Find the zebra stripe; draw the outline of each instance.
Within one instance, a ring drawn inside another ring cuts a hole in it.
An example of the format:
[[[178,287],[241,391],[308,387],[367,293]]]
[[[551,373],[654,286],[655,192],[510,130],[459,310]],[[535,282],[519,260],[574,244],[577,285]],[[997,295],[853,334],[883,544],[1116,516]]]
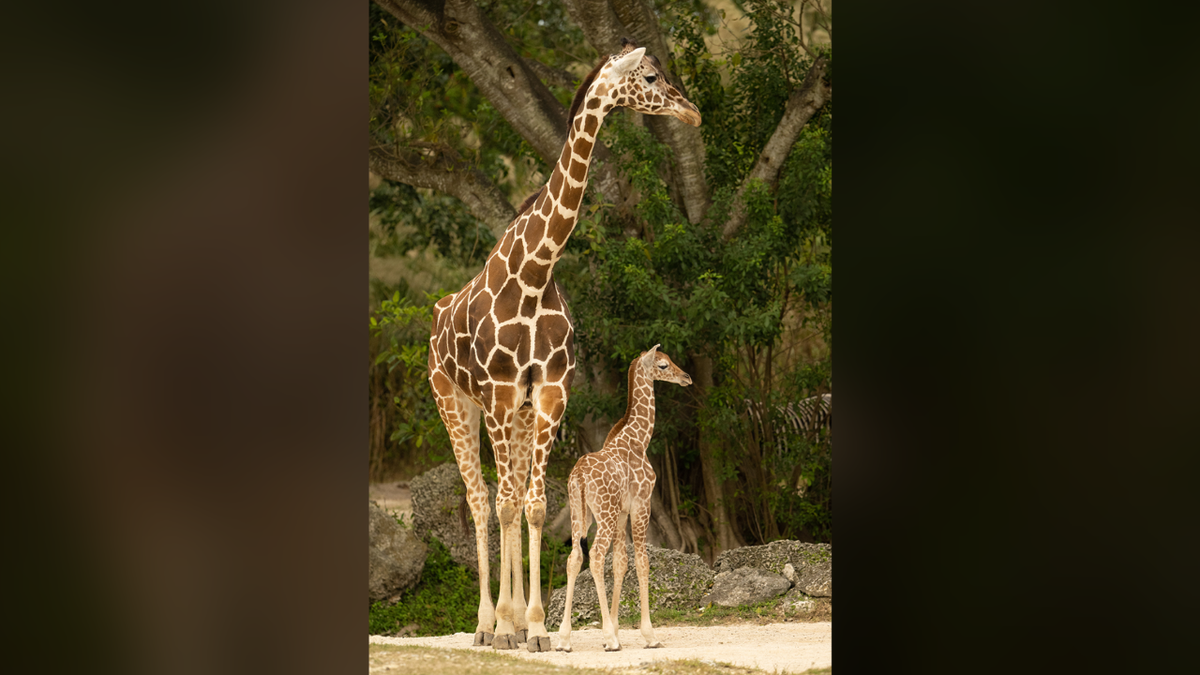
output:
[[[790,402],[785,406],[781,405],[775,406],[778,417],[775,428],[776,450],[780,457],[787,453],[786,439],[788,434],[796,435],[807,434],[811,436],[823,429],[832,431],[832,393],[827,393],[806,398],[796,402]],[[754,421],[755,430],[761,443],[766,437],[760,406],[750,399],[744,399],[749,414]]]

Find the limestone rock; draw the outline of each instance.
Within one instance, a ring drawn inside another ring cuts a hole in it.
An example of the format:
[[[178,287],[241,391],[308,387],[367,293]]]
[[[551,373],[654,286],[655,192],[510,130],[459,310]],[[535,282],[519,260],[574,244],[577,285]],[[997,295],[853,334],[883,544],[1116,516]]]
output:
[[[832,577],[832,554],[831,545],[800,542],[791,540],[783,540],[760,546],[743,547],[724,552],[716,559],[714,567],[717,573],[730,572],[742,567],[750,567],[778,574],[785,574],[785,566],[791,564],[793,568],[793,584],[811,597],[831,597]]]
[[[681,609],[699,606],[700,600],[709,590],[714,574],[699,556],[647,544],[649,563],[649,594],[651,610],[666,608]],[[576,580],[572,610],[572,625],[576,627],[600,618],[599,599],[590,569],[585,565]],[[627,544],[628,567],[622,585],[621,599],[618,613],[620,618],[640,617],[640,600],[633,547]],[[547,608],[546,627],[552,631],[561,623],[565,602],[566,580],[555,576],[555,584]],[[610,604],[613,590],[612,573],[612,554],[610,549],[605,561],[605,585]]]
[[[427,546],[412,530],[401,525],[372,500],[369,504],[369,598],[371,602],[396,600],[403,591],[415,585],[419,579],[427,556]]]
[[[813,598],[807,595],[799,587],[794,587],[783,596],[781,604],[784,608],[795,610],[803,614],[811,613],[815,610],[817,603]]]
[[[747,566],[739,568],[731,572],[720,572],[716,574],[711,592],[701,599],[700,605],[711,603],[729,607],[754,604],[774,598],[790,590],[791,583],[782,575]]]
[[[413,530],[422,538],[433,536],[445,545],[454,561],[473,570],[478,574],[478,562],[476,550],[475,524],[466,500],[466,488],[455,463],[444,463],[412,479],[410,485],[413,513]],[[490,516],[488,520],[490,564],[492,576],[498,576],[500,546],[499,523],[495,505],[497,489],[494,484],[488,484]]]

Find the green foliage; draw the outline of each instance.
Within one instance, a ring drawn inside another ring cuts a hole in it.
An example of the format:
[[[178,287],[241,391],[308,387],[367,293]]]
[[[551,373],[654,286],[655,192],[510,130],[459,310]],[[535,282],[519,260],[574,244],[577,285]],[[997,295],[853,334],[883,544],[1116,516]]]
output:
[[[445,635],[460,632],[474,633],[476,627],[479,598],[479,581],[473,571],[454,562],[445,546],[435,538],[431,538],[428,556],[418,584],[404,593],[395,605],[380,602],[372,603],[369,610],[369,634],[388,635],[414,623],[418,626],[410,635],[417,636]],[[498,595],[498,582],[493,582],[493,593]]]
[[[371,191],[369,199],[370,214],[377,217],[381,227],[370,235],[370,254],[381,257],[405,255],[411,250],[434,246],[438,253],[456,265],[481,264],[496,241],[495,236],[482,222],[472,216],[462,202],[450,196],[434,192],[424,194],[411,186],[385,181],[383,185]]]
[[[439,295],[427,295],[423,304],[413,304],[409,297],[398,290],[388,299],[384,300],[369,318],[369,327],[373,340],[374,356],[372,364],[375,406],[386,408],[386,418],[392,420],[387,438],[387,446],[379,457],[373,457],[372,472],[378,480],[385,471],[389,458],[420,451],[427,464],[432,465],[453,459],[452,448],[447,431],[442,423],[428,386],[428,339],[431,321],[431,310]]]

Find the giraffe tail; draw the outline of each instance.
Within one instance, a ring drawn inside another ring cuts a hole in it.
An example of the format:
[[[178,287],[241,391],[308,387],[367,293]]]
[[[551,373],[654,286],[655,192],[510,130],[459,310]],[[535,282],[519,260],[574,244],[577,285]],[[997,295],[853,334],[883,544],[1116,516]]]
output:
[[[582,546],[582,555],[587,556],[587,532],[590,525],[586,503],[586,489],[582,474],[584,461],[580,461],[570,475],[568,481],[568,499],[571,515],[571,527],[572,549],[578,549]]]

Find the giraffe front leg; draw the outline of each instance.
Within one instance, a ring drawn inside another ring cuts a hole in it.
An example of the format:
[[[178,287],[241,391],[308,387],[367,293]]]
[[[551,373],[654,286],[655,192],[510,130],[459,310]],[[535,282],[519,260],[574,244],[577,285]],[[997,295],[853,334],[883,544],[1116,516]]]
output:
[[[518,644],[515,632],[512,595],[512,577],[514,569],[519,569],[519,561],[513,561],[514,546],[513,538],[519,536],[520,517],[511,450],[513,414],[509,412],[502,414],[498,413],[487,416],[488,433],[495,453],[500,484],[497,496],[497,513],[500,526],[500,551],[501,555],[500,572],[500,587],[496,607],[496,628],[492,648],[503,650],[516,648]]]
[[[546,513],[545,482],[545,469],[551,447],[566,405],[567,397],[565,389],[558,385],[545,384],[538,389],[533,408],[536,413],[532,426],[536,432],[533,438],[530,483],[525,506],[527,520],[529,528],[530,574],[530,599],[527,611],[528,627],[528,648],[530,652],[551,651],[551,642],[544,623],[545,613],[541,595],[541,539]]]
[[[535,414],[532,407],[519,408],[515,416],[513,438],[511,445],[512,468],[516,490],[514,495],[517,499],[518,514],[517,518],[516,535],[512,540],[515,550],[511,553],[514,564],[512,575],[512,601],[515,633],[518,643],[527,643],[528,633],[527,605],[524,592],[523,539],[521,535],[520,513],[524,511],[535,427]]]
[[[650,619],[648,576],[649,571],[648,556],[646,548],[646,535],[650,514],[650,508],[648,504],[632,519],[632,527],[635,555],[635,564],[638,578],[641,612],[641,632],[646,642],[646,648],[660,648],[664,646],[656,637]]]
[[[513,499],[503,500],[498,497],[497,505],[501,534],[501,552],[500,589],[496,609],[497,620],[493,648],[503,650],[516,648],[518,644],[515,629],[512,596],[512,576],[515,568],[519,568],[519,561],[514,561],[512,540],[519,535],[520,514]]]

